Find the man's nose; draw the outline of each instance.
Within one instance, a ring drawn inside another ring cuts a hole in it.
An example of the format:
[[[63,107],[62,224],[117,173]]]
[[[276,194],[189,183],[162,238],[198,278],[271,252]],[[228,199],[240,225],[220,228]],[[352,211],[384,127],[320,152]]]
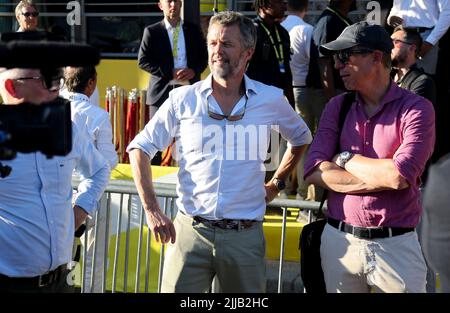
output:
[[[334,68],[338,70],[343,68],[345,67],[345,63],[341,62],[337,57],[335,58],[334,59]]]

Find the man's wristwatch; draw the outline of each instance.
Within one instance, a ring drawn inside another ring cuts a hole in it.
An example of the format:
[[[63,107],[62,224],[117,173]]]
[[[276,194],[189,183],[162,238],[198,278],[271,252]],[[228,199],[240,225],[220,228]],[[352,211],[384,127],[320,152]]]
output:
[[[286,187],[286,185],[284,181],[276,177],[275,178],[274,176],[273,181],[277,189],[280,191],[284,190]]]
[[[354,154],[348,151],[344,151],[339,154],[337,160],[336,158],[336,163],[339,167],[344,168],[345,168],[345,164],[354,156]]]

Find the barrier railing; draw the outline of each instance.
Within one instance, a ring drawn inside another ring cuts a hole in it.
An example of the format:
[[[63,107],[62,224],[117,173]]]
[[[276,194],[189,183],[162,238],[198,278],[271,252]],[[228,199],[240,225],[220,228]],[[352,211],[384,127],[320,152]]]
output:
[[[132,288],[134,292],[160,292],[164,258],[165,246],[158,244],[153,240],[150,232],[146,226],[145,215],[139,200],[136,188],[132,181],[124,180],[111,180],[106,189],[101,205],[105,211],[105,225],[98,223],[99,217],[99,210],[95,217],[96,223],[92,231],[95,235],[91,247],[92,261],[87,260],[88,250],[88,235],[83,236],[84,245],[79,274],[74,280],[81,288],[81,292],[130,292]],[[286,225],[288,209],[296,208],[308,211],[308,224],[313,218],[312,211],[318,211],[319,202],[275,198],[268,206],[273,207],[278,207],[282,209],[282,216],[277,291],[282,293],[283,272],[286,232]],[[174,183],[154,182],[154,187],[161,208],[167,216],[174,219],[177,209],[175,203],[177,197]],[[74,176],[72,183],[75,190],[78,185],[79,180]],[[134,272],[134,284],[130,277],[130,272]],[[160,258],[157,264],[152,260],[156,257]],[[125,246],[121,245],[124,235],[125,237]],[[95,259],[101,257],[100,263]],[[90,265],[88,270],[86,264]],[[123,206],[126,200],[127,205]],[[122,260],[119,255],[123,255]],[[104,236],[98,236],[104,233]]]

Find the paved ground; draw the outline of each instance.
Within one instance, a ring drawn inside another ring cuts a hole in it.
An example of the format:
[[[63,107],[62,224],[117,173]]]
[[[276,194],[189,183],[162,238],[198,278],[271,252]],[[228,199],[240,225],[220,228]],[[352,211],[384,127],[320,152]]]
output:
[[[283,262],[282,281],[282,288],[281,292],[286,293],[304,293],[303,283],[300,276],[300,266],[299,262]],[[278,291],[279,261],[266,260],[267,272],[267,292],[272,293],[277,293]]]

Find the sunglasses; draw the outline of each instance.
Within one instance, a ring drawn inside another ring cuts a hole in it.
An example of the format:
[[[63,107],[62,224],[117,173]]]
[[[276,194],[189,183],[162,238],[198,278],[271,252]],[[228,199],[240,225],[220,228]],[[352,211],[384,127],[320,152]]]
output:
[[[373,52],[374,50],[366,48],[362,48],[360,49],[348,49],[339,51],[335,54],[333,55],[334,61],[336,64],[339,60],[339,62],[345,65],[349,63],[350,56],[360,54],[367,54]]]
[[[26,12],[24,13],[20,13],[24,16],[27,17],[27,18],[31,16],[33,17],[37,17],[39,16],[39,12]]]
[[[210,105],[208,100],[207,99],[208,109],[208,116],[212,118],[212,119],[219,120],[227,119],[227,120],[232,122],[240,120],[243,118],[245,113],[248,100],[248,97],[245,93],[245,102],[244,107],[242,111],[242,113],[234,115],[224,115],[211,111]]]
[[[57,77],[46,80],[43,76],[36,76],[34,77],[21,77],[14,79],[17,80],[39,80],[41,81],[44,88],[52,92],[57,91],[58,91],[63,88],[64,84],[65,81],[63,77]]]

